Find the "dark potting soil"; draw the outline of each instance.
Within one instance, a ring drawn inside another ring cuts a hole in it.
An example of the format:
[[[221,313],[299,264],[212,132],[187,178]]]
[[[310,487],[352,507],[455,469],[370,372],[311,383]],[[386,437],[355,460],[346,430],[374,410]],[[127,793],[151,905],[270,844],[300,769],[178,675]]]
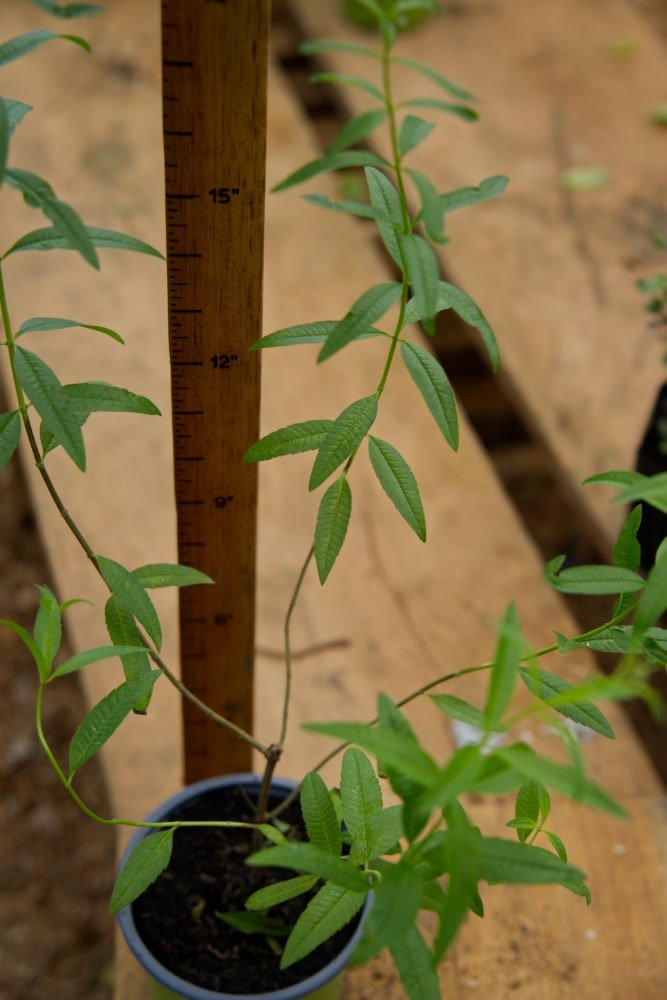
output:
[[[280,958],[264,935],[241,933],[216,916],[216,912],[244,911],[247,897],[261,887],[282,880],[294,874],[284,870],[251,868],[244,863],[252,848],[250,831],[219,828],[187,828],[176,831],[172,857],[168,868],[132,906],[136,928],[149,949],[164,966],[187,981],[213,991],[242,994],[259,993],[290,986],[316,973],[340,952],[358,924],[359,916],[311,954],[283,972],[279,968]],[[233,820],[251,821],[253,808],[240,787],[205,793],[169,814],[168,819]],[[312,897],[312,893],[271,909],[270,916],[291,927]],[[281,815],[281,820],[292,825],[295,836],[299,838],[302,824],[299,806],[296,802]]]

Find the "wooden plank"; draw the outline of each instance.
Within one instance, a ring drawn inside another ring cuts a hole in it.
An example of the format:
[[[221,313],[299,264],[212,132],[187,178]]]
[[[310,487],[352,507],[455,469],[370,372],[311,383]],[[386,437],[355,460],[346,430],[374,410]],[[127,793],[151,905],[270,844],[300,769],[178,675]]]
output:
[[[651,244],[649,229],[663,229],[666,194],[665,131],[649,121],[649,111],[662,101],[667,82],[666,44],[630,3],[614,0],[605,4],[603,17],[597,0],[564,0],[556,5],[519,0],[513,3],[443,4],[442,16],[401,39],[401,53],[434,66],[481,97],[481,121],[473,126],[442,115],[433,134],[410,160],[436,180],[439,190],[451,190],[502,172],[510,177],[510,186],[501,200],[448,216],[448,231],[453,241],[441,257],[448,274],[480,302],[498,333],[502,355],[502,372],[526,418],[540,436],[575,489],[587,475],[613,468],[631,468],[664,373],[660,332],[651,328],[634,280],[664,268],[664,256]],[[369,39],[342,21],[338,5],[289,0],[308,36]],[[621,508],[609,506],[610,490],[590,487],[575,493],[599,538],[608,544],[622,518]],[[558,183],[561,170],[577,165],[603,167],[610,177],[601,189],[586,193],[565,192]],[[396,71],[395,99],[445,95],[414,71]],[[337,52],[325,61],[340,71],[374,75],[372,65]],[[368,96],[348,87],[341,96],[354,113],[369,106]],[[633,43],[636,52],[625,60],[612,55],[609,48],[620,39]],[[436,112],[416,111],[434,122]]]
[[[541,583],[539,562],[465,421],[460,455],[448,454],[408,381],[397,371],[391,382],[391,412],[383,413],[381,432],[407,455],[423,488],[431,540],[423,549],[399,520],[365,468],[354,469],[354,518],[343,555],[324,591],[309,577],[295,624],[295,648],[341,639],[348,644],[297,664],[296,701],[283,773],[296,774],[323,754],[325,743],[297,728],[305,718],[369,718],[378,688],[398,697],[441,672],[488,658],[494,643],[493,627],[510,596],[518,601],[529,642],[543,644],[552,629],[575,631],[558,598]],[[623,824],[558,803],[553,822],[603,897],[593,912],[572,896],[538,891],[525,898],[497,889],[488,900],[492,921],[470,924],[443,972],[448,994],[465,996],[472,982],[522,983],[515,996],[567,996],[566,960],[576,963],[575,996],[594,997],[602,981],[607,996],[633,995],[632,961],[651,968],[645,995],[667,981],[661,934],[666,914],[661,884],[664,835],[660,787],[620,712],[611,712],[619,737],[615,746],[596,739],[582,747],[593,775],[627,803],[636,818]],[[69,118],[63,95],[71,82],[71,63],[50,52],[48,60],[16,65],[11,92],[39,106],[46,92],[53,103],[50,118],[20,129],[16,160],[48,174],[60,194],[98,223],[122,229],[121,212],[133,206],[136,214],[123,222],[141,236],[160,242],[158,54],[154,12],[120,0],[97,29],[99,74],[83,63],[76,106]],[[128,337],[128,348],[109,347],[78,333],[67,358],[53,341],[50,359],[67,378],[99,376],[148,394],[168,409],[168,370],[164,338],[165,278],[154,262],[110,257],[98,279],[65,255],[37,255],[12,263],[9,282],[16,319],[40,312],[114,324]],[[129,419],[129,440],[119,440],[102,417],[86,431],[94,460],[89,478],[62,466],[66,495],[99,546],[132,564],[174,555],[170,446],[165,422]],[[291,193],[269,199],[265,314],[267,330],[301,320],[339,316],[369,281],[382,280],[383,270],[362,226],[318,212]],[[286,598],[308,543],[316,508],[306,490],[307,462],[297,456],[261,469],[259,647],[279,649]],[[273,352],[266,359],[263,430],[300,418],[333,415],[377,380],[381,362],[375,342],[358,347],[352,368],[343,354],[315,370],[312,350]],[[116,811],[137,817],[176,787],[179,773],[178,699],[162,684],[148,718],[134,719],[104,755]],[[278,180],[314,151],[314,144],[278,76],[271,83],[270,183]],[[91,591],[90,575],[40,500],[39,511],[62,598]],[[257,733],[270,740],[278,727],[275,708],[282,692],[280,662],[263,655],[258,661]],[[633,882],[646,887],[630,899],[618,886],[608,897],[607,844],[629,846]],[[451,734],[440,716],[421,704],[411,714],[442,759],[451,745]],[[72,640],[77,649],[103,639],[97,613],[81,607],[73,617]],[[530,916],[530,947],[520,947],[512,971],[498,972],[516,929],[520,904]],[[400,988],[386,975],[375,984],[372,969],[354,973],[349,988],[361,997],[380,983],[385,997],[401,997]],[[118,1000],[139,1000],[141,980],[125,955],[119,963]],[[90,700],[97,700],[114,681],[114,671],[94,670],[85,677]],[[478,817],[488,830],[499,829],[511,806],[504,800],[486,806]],[[3,218],[20,232],[30,217],[2,191]],[[556,737],[537,726],[528,737],[543,749],[557,751]],[[591,669],[587,656],[567,658],[570,677],[581,676]],[[558,949],[559,960],[549,967],[535,941]],[[35,24],[20,8],[12,20],[17,32]],[[479,699],[479,688],[462,684],[450,690]],[[100,204],[100,164],[105,165],[107,198]],[[597,930],[598,958],[592,962],[589,929]],[[67,134],[65,159],[49,143]],[[631,948],[625,970],[614,952]],[[632,938],[618,922],[619,905]],[[121,58],[123,75],[108,72]],[[83,178],[80,163],[96,166]],[[172,636],[166,655],[174,659]]]

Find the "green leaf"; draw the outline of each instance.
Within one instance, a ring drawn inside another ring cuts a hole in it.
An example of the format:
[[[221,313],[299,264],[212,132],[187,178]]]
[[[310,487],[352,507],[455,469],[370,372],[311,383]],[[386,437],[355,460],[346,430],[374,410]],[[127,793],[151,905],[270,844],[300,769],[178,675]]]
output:
[[[421,393],[428,408],[449,445],[456,451],[459,441],[458,420],[454,393],[450,383],[440,363],[425,349],[418,345],[403,341],[401,345],[401,356],[415,384]]]
[[[388,853],[394,852],[404,832],[402,822],[402,808],[399,804],[383,809],[378,819],[376,837],[371,846],[370,855],[372,859],[379,858]]]
[[[315,530],[314,545],[315,557],[320,583],[324,584],[342,547],[349,523],[351,512],[351,491],[344,473],[329,486],[323,496],[319,507]]]
[[[358,400],[349,405],[334,421],[320,446],[314,463],[309,482],[309,490],[313,490],[320,486],[359,446],[373,424],[377,414],[378,400],[377,393]]]
[[[13,168],[6,171],[5,178],[10,185],[23,193],[25,201],[32,207],[40,208],[43,212],[54,224],[56,232],[65,239],[70,248],[78,251],[87,262],[99,270],[99,261],[93,243],[87,229],[75,211],[68,205],[57,198],[49,184],[36,175],[28,171]]]
[[[491,362],[493,371],[497,372],[499,365],[499,356],[497,344],[493,331],[486,318],[472,298],[460,289],[442,280],[439,284],[438,308],[451,308],[468,324],[479,331]]]
[[[321,72],[311,75],[308,82],[312,84],[325,83],[329,83],[341,86],[349,86],[364,91],[384,104],[384,96],[381,90],[369,81],[355,75],[345,73],[333,72]]]
[[[568,859],[567,856],[567,852],[564,844],[562,840],[559,836],[552,832],[544,830],[544,833],[547,837],[552,845],[557,855],[561,861],[566,863]]]
[[[462,88],[446,77],[428,65],[416,60],[409,58],[396,56],[392,56],[392,62],[407,66],[416,70],[428,79],[437,84],[452,96],[464,101],[474,101],[475,97],[468,91]]]
[[[322,778],[316,772],[309,772],[305,777],[300,787],[300,803],[304,821],[310,842],[335,857],[340,857],[342,846],[341,829],[332,800],[326,785]]]
[[[33,3],[53,16],[60,17],[64,19],[71,19],[91,16],[103,12],[104,8],[98,5],[79,2],[56,2],[56,0],[32,0]]]
[[[628,515],[619,533],[613,549],[613,561],[616,566],[635,571],[639,569],[641,561],[641,547],[637,539],[637,533],[642,519],[642,508],[638,505]]]
[[[304,725],[305,729],[355,744],[381,759],[383,768],[385,764],[412,779],[422,787],[427,787],[440,776],[439,769],[431,757],[412,739],[403,733],[388,731],[358,723],[313,723]]]
[[[483,759],[478,746],[474,745],[468,745],[460,748],[453,754],[445,766],[428,788],[421,792],[416,802],[417,809],[423,811],[426,818],[432,809],[437,807],[442,809],[448,807],[450,803],[471,786],[481,769]]]
[[[251,894],[246,901],[245,906],[251,910],[265,910],[299,896],[309,891],[314,887],[318,880],[318,876],[314,875],[299,876],[266,886]]]
[[[356,144],[368,136],[371,132],[385,121],[387,117],[387,112],[384,108],[367,111],[349,120],[341,129],[330,146],[328,152],[334,153]]]
[[[288,939],[281,959],[280,968],[285,969],[307,955],[352,920],[364,904],[366,892],[354,891],[336,885],[326,884],[309,903],[297,921]]]
[[[299,51],[305,54],[316,54],[328,51],[341,51],[371,57],[375,59],[379,58],[378,53],[371,48],[357,43],[346,42],[330,39],[310,39],[301,43],[299,47]]]
[[[439,962],[453,942],[470,909],[483,916],[483,906],[478,890],[479,873],[478,848],[481,839],[478,829],[472,826],[464,810],[456,800],[444,810],[448,828],[445,843],[446,866],[448,873],[447,892],[444,902],[437,909],[439,916],[439,927],[433,950],[435,963]]]
[[[280,921],[260,913],[241,911],[233,911],[227,912],[215,911],[215,916],[241,933],[250,934],[259,934],[271,937],[283,937],[289,935],[289,928]]]
[[[0,99],[0,186],[4,178],[9,150],[10,128],[9,113],[4,100]]]
[[[441,1000],[440,986],[430,951],[416,926],[413,924],[405,927],[402,939],[391,944],[390,951],[406,993],[410,1000]]]
[[[18,411],[0,414],[0,470],[6,466],[17,448],[20,439],[21,429],[21,419]]]
[[[113,734],[137,703],[146,698],[160,674],[157,669],[149,674],[124,683],[113,690],[89,711],[78,727],[71,741],[69,752],[69,782],[83,764],[95,755]]]
[[[138,898],[157,878],[168,866],[172,854],[174,829],[170,828],[148,835],[140,840],[127,858],[116,880],[109,906],[109,913],[113,915]]]
[[[317,450],[321,447],[333,425],[333,420],[311,420],[290,425],[270,433],[251,446],[244,455],[244,461],[249,462],[269,460],[274,458],[313,450]]]
[[[515,808],[515,821],[517,822],[522,819],[530,821],[530,826],[522,828],[517,827],[518,840],[522,843],[526,841],[529,831],[536,826],[540,812],[540,784],[534,781],[530,781],[521,785],[517,793]]]
[[[397,236],[407,267],[407,275],[410,281],[419,312],[424,320],[431,320],[437,314],[438,285],[440,270],[438,259],[432,246],[427,240],[413,233],[406,234],[402,233]]]
[[[82,669],[91,664],[115,657],[122,657],[130,654],[145,653],[145,647],[132,645],[112,645],[97,647],[74,655],[63,662],[52,672],[50,679],[62,676]]]
[[[7,128],[9,137],[11,137],[16,127],[20,124],[23,119],[33,108],[28,104],[8,98],[0,98],[0,102],[4,107],[7,117]]]
[[[510,702],[515,688],[520,658],[524,650],[524,643],[517,610],[515,604],[510,602],[500,627],[500,633],[491,674],[484,711],[485,729],[492,731],[497,727]]]
[[[621,490],[613,499],[613,503],[626,503],[643,500],[662,512],[667,514],[667,473],[663,473],[652,476],[646,476],[639,473],[625,470],[613,470],[590,477],[584,480],[584,485],[595,483],[616,487]]]
[[[491,883],[522,884],[564,884],[569,881],[580,881],[584,878],[582,872],[573,866],[565,863],[551,852],[543,848],[495,837],[482,837],[479,843],[479,877]]]
[[[573,685],[556,675],[535,665],[529,668],[519,667],[519,675],[532,694],[552,707],[560,714],[578,724],[586,727],[610,739],[615,739],[613,730],[603,715],[595,705],[586,701],[579,703],[558,703],[558,697],[569,692],[576,690]]]
[[[664,551],[664,542],[656,558],[656,562],[648,575],[645,589],[640,598],[633,625],[633,635],[639,635],[655,624],[667,608],[667,555]]]
[[[318,363],[323,361],[334,354],[352,341],[357,339],[361,333],[365,332],[400,298],[402,291],[402,285],[396,282],[384,282],[367,289],[355,302],[327,339],[318,357]]]
[[[48,679],[48,667],[44,660],[42,651],[32,636],[25,627],[17,623],[7,619],[0,619],[0,626],[8,628],[18,636],[24,643],[31,653],[37,667],[41,681],[44,682]]]
[[[180,564],[156,563],[158,564],[148,564],[133,570],[132,574],[145,589],[152,589],[168,587],[181,587],[206,584],[210,584],[214,582],[209,576],[194,568]]]
[[[285,845],[266,848],[252,854],[247,860],[247,864],[256,867],[271,867],[286,868],[313,875],[355,892],[365,893],[368,889],[365,877],[348,861],[333,857],[326,851],[312,844],[300,843],[290,843]]]
[[[274,193],[283,190],[307,180],[322,173],[354,167],[375,166],[381,168],[390,168],[386,160],[374,153],[362,150],[343,150],[330,153],[311,161],[295,171],[272,189]]]
[[[366,755],[356,748],[350,748],[345,753],[341,769],[341,799],[344,822],[352,840],[353,850],[360,851],[364,866],[368,866],[373,856],[371,852],[378,836],[383,808],[382,794],[378,780],[372,765]]]
[[[376,213],[376,225],[385,246],[390,256],[403,273],[405,266],[398,242],[398,233],[404,230],[404,221],[399,194],[391,180],[383,173],[373,167],[365,167],[365,174],[372,206]]]
[[[77,36],[66,34],[58,34],[44,29],[40,29],[14,37],[0,45],[0,66],[21,57],[40,45],[52,39],[63,39],[68,40],[90,52],[90,46],[85,40]]]
[[[100,572],[106,584],[127,611],[132,614],[145,629],[158,650],[161,648],[162,634],[158,615],[152,602],[142,585],[132,573],[120,564],[106,557],[98,555],[96,561]]]
[[[467,105],[455,104],[431,98],[414,98],[400,103],[397,107],[404,108],[405,107],[436,110],[456,116],[467,122],[473,122],[478,120],[479,116],[478,112],[473,108]]]
[[[426,528],[423,508],[418,486],[415,478],[407,463],[396,449],[387,442],[369,435],[369,454],[372,466],[385,492],[403,518],[422,541],[426,540]]]
[[[78,467],[83,471],[86,466],[85,448],[79,422],[69,402],[66,392],[53,371],[36,355],[18,346],[15,350],[15,368],[17,377],[23,389],[46,426],[58,444],[62,445]]]
[[[355,962],[359,961],[361,951],[364,960],[378,953],[384,948],[401,942],[407,928],[413,923],[419,910],[422,896],[422,881],[416,871],[408,863],[399,862],[387,865],[382,869],[382,879],[374,889],[374,902],[364,930],[364,935],[359,951],[355,955]]]
[[[41,651],[48,675],[51,671],[52,663],[60,647],[62,639],[62,612],[59,602],[51,590],[45,586],[37,586],[40,593],[39,607],[36,617],[34,629],[34,638]]]
[[[376,221],[380,218],[379,213],[370,205],[366,202],[350,200],[346,200],[341,202],[333,202],[327,195],[321,194],[306,194],[301,197],[309,203],[328,210]]]
[[[131,614],[113,593],[107,601],[105,607],[105,621],[108,633],[115,646],[126,646],[145,649],[139,631]],[[128,654],[120,654],[126,680],[130,680],[151,674],[151,663],[146,652]],[[135,704],[135,712],[145,712],[149,703],[149,699],[143,703]]]
[[[426,139],[435,126],[431,123],[415,115],[408,114],[404,119],[401,126],[398,140],[400,157],[404,157]]]
[[[627,816],[625,810],[598,785],[584,777],[578,768],[554,762],[537,754],[525,744],[515,744],[509,747],[495,750],[494,756],[505,762],[525,779],[538,781],[577,801],[621,817]]]
[[[479,186],[468,186],[440,195],[440,205],[442,213],[448,213],[470,205],[479,203],[500,196],[506,188],[509,180],[505,175],[495,175],[480,181]]]
[[[339,320],[302,324],[282,329],[265,336],[251,345],[250,350],[316,343],[324,343],[328,337],[339,324]],[[381,336],[387,336],[383,331],[370,326],[367,330],[358,335],[355,339],[371,339]],[[313,199],[320,196],[312,196]]]
[[[545,569],[545,579],[556,590],[561,593],[592,594],[612,594],[633,593],[643,589],[645,585],[644,579],[637,573],[629,569],[613,566],[597,565],[569,567],[556,573],[549,571],[549,565]]]
[[[429,695],[430,700],[443,712],[449,717],[462,722],[483,732],[485,728],[485,717],[483,712],[469,703],[455,696],[443,694]],[[505,728],[499,725],[495,731],[500,731]]]
[[[411,746],[413,753],[417,754],[422,750],[418,738],[404,715],[391,699],[381,693],[378,696],[378,712],[379,726],[382,732],[388,735],[397,734]],[[392,767],[389,761],[377,754],[378,771],[387,776],[392,789],[404,802],[416,797],[426,782],[416,782],[410,777],[405,775],[403,771]],[[438,772],[436,767],[432,772],[433,777]]]
[[[45,331],[69,328],[82,328],[103,333],[119,343],[124,344],[123,338],[115,331],[105,326],[83,323],[75,320],[47,317],[39,317],[25,321],[18,330],[16,336],[17,339],[25,333],[37,331]]]
[[[93,246],[104,249],[116,249],[127,250],[142,253],[164,259],[160,252],[144,242],[128,235],[103,228],[90,226],[84,227]],[[60,249],[76,249],[62,233],[56,228],[43,228],[29,233],[18,240],[3,256],[6,257],[15,252],[33,250],[46,251]]]
[[[561,171],[560,176],[560,183],[562,188],[574,191],[589,191],[597,189],[605,185],[610,177],[607,170],[597,167],[592,167],[581,166],[574,167]]]
[[[406,170],[412,179],[419,193],[421,204],[421,209],[417,221],[422,223],[430,240],[435,243],[442,244],[448,242],[444,232],[443,217],[443,210],[441,206],[441,198],[430,179],[422,172],[412,169]]]

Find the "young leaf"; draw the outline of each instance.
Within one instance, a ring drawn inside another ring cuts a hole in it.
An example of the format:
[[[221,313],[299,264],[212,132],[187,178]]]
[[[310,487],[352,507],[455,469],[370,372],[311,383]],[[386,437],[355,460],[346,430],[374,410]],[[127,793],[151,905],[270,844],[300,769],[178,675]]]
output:
[[[381,168],[391,168],[386,160],[374,153],[362,150],[341,150],[334,153],[328,153],[306,164],[291,174],[271,190],[275,193],[307,180],[321,173],[354,167],[375,166]]]
[[[437,84],[452,96],[464,101],[474,101],[475,97],[469,92],[438,72],[428,65],[413,59],[404,57],[392,56],[392,62],[407,66],[416,70],[428,79]]]
[[[421,208],[417,221],[423,224],[429,238],[433,243],[443,244],[447,242],[444,230],[443,219],[443,211],[440,196],[430,179],[420,171],[412,169],[407,170],[414,183],[420,196]]]
[[[169,828],[148,835],[140,840],[126,860],[116,880],[109,906],[109,913],[113,915],[138,898],[168,866],[172,854],[174,829]]]
[[[314,887],[318,880],[317,875],[303,875],[272,884],[262,888],[251,894],[246,901],[245,905],[250,910],[267,910],[274,906],[304,894]]]
[[[253,866],[286,868],[317,876],[336,885],[356,892],[365,893],[368,889],[367,878],[349,862],[332,856],[326,851],[311,844],[292,842],[288,844],[263,849],[250,856],[246,863]]]
[[[112,594],[107,601],[105,607],[105,619],[107,630],[112,641],[117,646],[125,646],[145,649],[140,634],[133,617],[116,596]],[[126,680],[131,680],[151,673],[151,663],[146,652],[120,654]],[[143,712],[148,708],[149,699],[143,703],[137,703],[134,711]]]
[[[209,576],[194,568],[179,564],[172,564],[161,563],[157,564],[147,564],[132,571],[132,575],[137,579],[143,588],[150,589],[169,587],[181,587],[205,584],[210,584],[214,582]]]
[[[45,683],[48,678],[48,667],[44,659],[42,651],[33,637],[24,626],[7,619],[0,619],[0,626],[8,628],[16,634],[24,643],[31,653],[39,672],[40,680]]]
[[[0,471],[6,466],[17,448],[19,442],[21,430],[21,419],[18,411],[0,414]]]
[[[491,883],[534,884],[563,884],[570,881],[581,881],[583,876],[580,870],[571,865],[564,863],[560,858],[543,848],[495,837],[482,837],[479,844],[479,877]]]
[[[67,242],[71,249],[77,250],[89,264],[99,270],[99,261],[92,241],[87,229],[75,211],[68,205],[57,198],[49,184],[36,175],[28,171],[13,168],[6,171],[5,178],[8,183],[22,192],[25,200],[30,206],[40,208],[53,223],[56,230]]]
[[[414,98],[400,103],[397,107],[404,108],[406,107],[415,108],[437,110],[454,115],[467,122],[473,122],[478,120],[479,116],[478,112],[473,108],[467,105],[455,104],[431,98]]]
[[[124,344],[123,338],[115,331],[105,326],[83,323],[75,320],[47,317],[39,317],[25,321],[16,333],[16,339],[28,332],[43,331],[71,328],[82,328],[103,333],[119,343]]]
[[[62,611],[57,599],[51,590],[45,586],[37,586],[40,593],[39,607],[36,617],[34,629],[34,638],[41,651],[43,660],[48,673],[50,673],[53,661],[60,647],[62,639]]]
[[[103,228],[90,226],[84,227],[93,246],[98,248],[127,250],[142,253],[164,259],[160,252],[144,242],[128,235]],[[18,240],[3,256],[6,257],[16,252],[32,250],[45,251],[59,249],[76,249],[62,233],[56,228],[43,228],[29,233]]]
[[[341,828],[327,786],[321,777],[316,772],[310,772],[305,777],[300,788],[300,803],[304,821],[310,842],[335,857],[340,857],[342,847]]]
[[[514,604],[510,602],[500,627],[500,633],[491,674],[486,702],[484,710],[485,728],[491,731],[496,728],[509,704],[514,691],[519,663],[523,651],[524,643],[517,610]]]
[[[636,535],[641,522],[642,514],[642,506],[636,506],[628,515],[619,533],[613,549],[613,561],[616,566],[634,571],[639,569],[641,561],[641,547]]]
[[[325,83],[330,83],[338,85],[349,86],[362,90],[378,100],[384,104],[384,96],[381,90],[369,81],[355,75],[345,73],[331,72],[322,72],[311,75],[309,79],[310,84]]]
[[[272,347],[278,347],[316,343],[324,343],[328,337],[338,325],[340,321],[326,321],[297,325],[279,330],[265,336],[251,345],[250,350],[257,350]],[[367,330],[358,335],[355,339],[370,339],[380,336],[387,336],[384,332],[370,326]],[[311,196],[315,199],[319,196]]]
[[[23,119],[33,108],[28,104],[8,98],[0,98],[0,102],[4,107],[7,117],[7,126],[9,138],[11,137],[16,127],[20,124]]]
[[[403,341],[401,345],[401,356],[412,378],[423,397],[430,411],[448,443],[455,451],[458,447],[458,421],[455,397],[450,383],[440,364],[427,350],[415,344]]]
[[[334,884],[325,884],[309,903],[295,924],[288,939],[281,959],[280,968],[285,969],[307,955],[343,927],[347,925],[361,908],[365,900],[365,892],[353,891]]]
[[[369,454],[372,466],[385,492],[403,518],[422,541],[426,540],[426,530],[424,512],[417,482],[411,470],[399,452],[389,443],[369,435]]]
[[[0,66],[21,57],[40,45],[52,39],[64,39],[73,42],[90,53],[90,46],[84,39],[77,36],[66,34],[59,34],[43,29],[39,29],[15,37],[0,45]]]
[[[340,151],[356,144],[365,138],[376,128],[386,120],[388,112],[384,108],[367,111],[349,120],[341,129],[329,147],[328,153]]]
[[[503,193],[508,183],[508,177],[501,175],[495,175],[481,181],[477,187],[470,186],[440,195],[440,206],[443,213],[454,211],[467,206],[498,197]]]
[[[332,424],[320,446],[314,463],[309,482],[309,491],[316,489],[357,449],[372,426],[377,414],[378,400],[377,393],[358,400],[349,405],[336,419]]]
[[[519,667],[519,675],[532,694],[552,707],[560,714],[578,724],[586,727],[610,739],[615,739],[613,730],[603,715],[595,705],[587,701],[582,701],[578,703],[553,703],[553,699],[567,692],[574,690],[573,685],[556,675],[535,665],[529,668]]]
[[[545,579],[556,590],[561,593],[592,594],[607,594],[611,595],[636,592],[643,589],[645,585],[644,579],[637,573],[632,570],[615,566],[595,565],[579,566],[564,569],[559,572],[549,572],[549,565],[545,569]]]
[[[525,842],[529,832],[537,823],[540,811],[539,782],[531,781],[521,785],[517,793],[515,808],[515,822],[522,820],[530,820],[530,825],[522,827],[516,827],[518,838],[521,843]]]
[[[269,460],[277,457],[320,449],[333,425],[333,420],[312,420],[290,425],[270,433],[251,446],[244,455],[244,461],[249,462]]]
[[[235,911],[227,912],[215,911],[215,916],[239,932],[247,934],[259,934],[271,937],[283,937],[289,935],[289,928],[280,921],[260,913],[241,911]]]
[[[441,1000],[441,992],[431,953],[417,927],[413,923],[405,928],[401,940],[396,940],[389,948],[407,996],[412,1000]]]
[[[324,493],[319,507],[315,530],[314,545],[315,557],[320,583],[324,584],[342,547],[349,523],[351,511],[351,493],[346,474],[342,474]]]
[[[383,807],[382,795],[378,779],[372,765],[365,754],[355,748],[350,748],[345,753],[341,769],[341,798],[344,822],[352,840],[353,849],[360,851],[364,866],[367,867],[373,856],[371,852],[378,835]]]
[[[158,650],[160,649],[162,638],[160,623],[154,605],[142,585],[132,573],[120,564],[106,557],[97,555],[96,561],[103,579],[111,591],[119,600],[126,610],[132,614],[145,629]]]
[[[85,470],[86,463],[84,443],[79,422],[70,404],[64,389],[54,373],[38,356],[18,346],[15,350],[15,368],[18,380],[35,409],[54,438],[65,450],[81,470]]]
[[[141,646],[119,645],[98,647],[76,654],[61,663],[51,674],[49,679],[53,679],[82,669],[91,664],[115,657],[121,657],[131,654],[144,653],[145,648]]]
[[[103,12],[104,8],[98,5],[80,2],[57,2],[57,0],[32,0],[33,3],[53,16],[69,19],[91,16]]]
[[[161,671],[154,670],[149,674],[124,683],[113,690],[90,710],[78,727],[71,741],[69,752],[69,774],[68,778],[70,782],[78,769],[98,752],[138,702],[142,701],[150,692]]]
[[[396,265],[403,271],[405,266],[398,243],[398,233],[404,231],[405,223],[398,193],[390,179],[383,173],[373,167],[366,167],[365,172],[371,203],[376,212],[376,223],[385,247]]]
[[[485,728],[485,717],[483,712],[469,703],[455,696],[443,694],[429,695],[430,700],[443,712],[449,717],[474,727],[482,732]],[[505,727],[499,726],[497,731],[501,731]]]
[[[398,237],[399,245],[406,263],[407,271],[419,312],[424,320],[431,320],[437,314],[438,283],[440,272],[439,262],[432,246],[427,240],[413,233],[400,233]]]
[[[557,855],[561,861],[566,863],[568,859],[567,852],[562,840],[559,836],[552,832],[544,830],[544,832],[552,845]]]
[[[405,156],[427,138],[435,126],[431,123],[415,115],[408,114],[403,121],[400,130],[398,142],[399,146],[399,152],[402,159]]]
[[[385,282],[374,286],[364,292],[355,302],[345,316],[331,333],[327,339],[318,357],[318,363],[323,361],[359,337],[361,333],[365,332],[400,298],[402,291],[402,285],[396,282]]]

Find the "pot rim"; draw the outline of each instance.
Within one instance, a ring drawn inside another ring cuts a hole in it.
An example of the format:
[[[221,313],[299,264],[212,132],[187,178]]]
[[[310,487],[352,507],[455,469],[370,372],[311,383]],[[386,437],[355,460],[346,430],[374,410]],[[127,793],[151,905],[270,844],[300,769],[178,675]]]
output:
[[[138,931],[133,916],[131,903],[115,915],[124,938],[130,950],[145,970],[161,985],[190,1000],[298,1000],[309,995],[327,984],[344,970],[363,932],[363,918],[359,923],[343,949],[334,959],[317,972],[294,985],[260,993],[240,994],[219,992],[195,985],[183,979],[159,962],[145,944]],[[183,804],[196,795],[240,784],[253,788],[261,784],[260,776],[250,773],[240,773],[205,779],[189,785],[165,800],[148,814],[147,821],[152,822],[159,821],[174,808]],[[123,853],[119,866],[119,870],[138,841],[149,835],[153,831],[141,828],[135,832]],[[297,786],[297,782],[290,779],[277,777],[272,782],[272,790],[287,794]],[[361,911],[362,917],[372,904],[372,897],[370,893]]]

